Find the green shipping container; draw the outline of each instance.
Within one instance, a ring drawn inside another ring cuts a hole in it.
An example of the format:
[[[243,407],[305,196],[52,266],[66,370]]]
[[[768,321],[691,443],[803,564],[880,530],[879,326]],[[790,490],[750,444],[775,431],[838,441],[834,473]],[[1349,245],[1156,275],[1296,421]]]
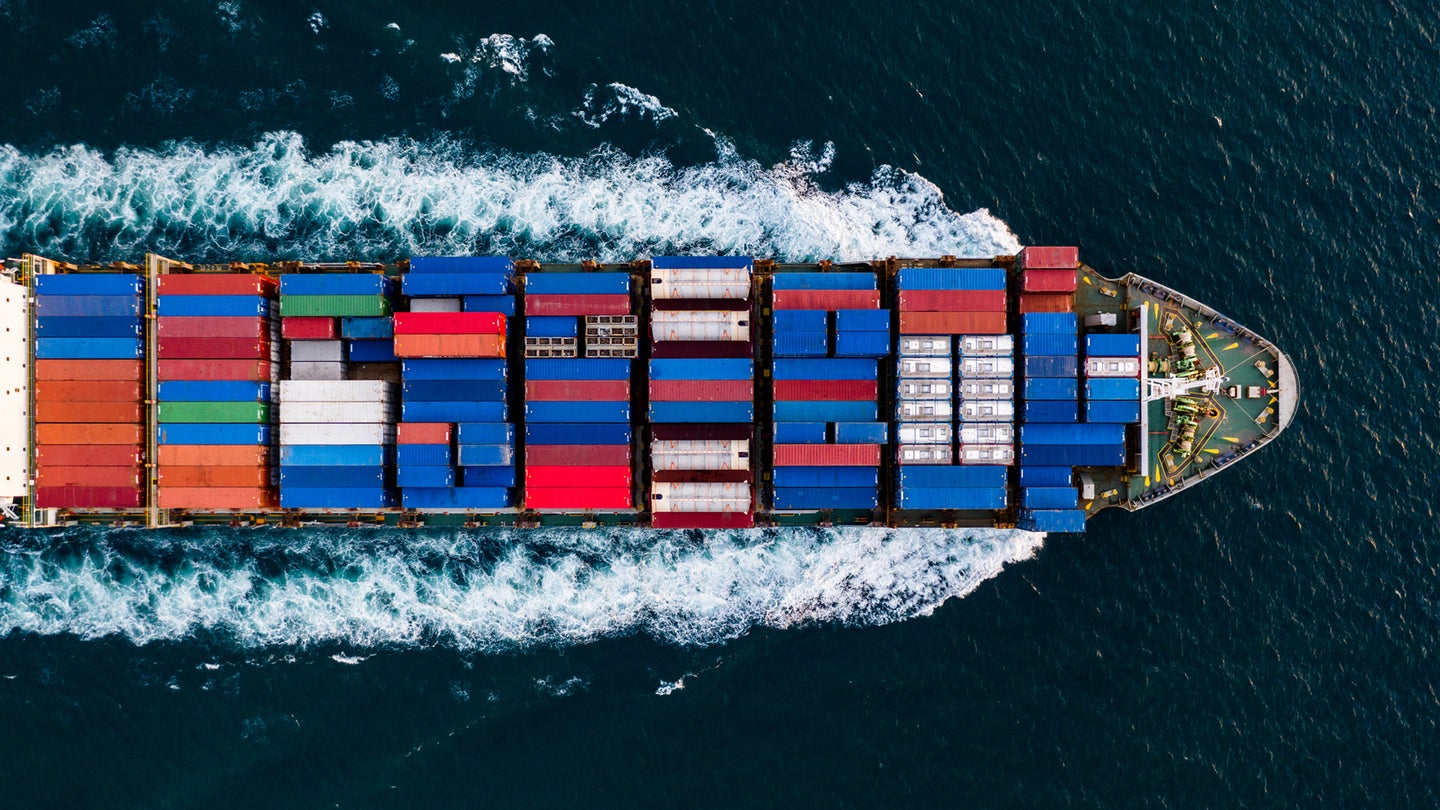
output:
[[[160,423],[224,423],[269,424],[271,420],[270,404],[249,402],[161,402],[157,409],[157,418]]]
[[[280,313],[282,317],[377,317],[390,315],[392,311],[389,299],[379,295],[281,295],[280,300]]]

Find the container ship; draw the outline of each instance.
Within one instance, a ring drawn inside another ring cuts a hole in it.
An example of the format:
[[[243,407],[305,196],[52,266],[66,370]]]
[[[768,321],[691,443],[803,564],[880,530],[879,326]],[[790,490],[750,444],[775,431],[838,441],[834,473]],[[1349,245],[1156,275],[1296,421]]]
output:
[[[1009,527],[1048,532],[1083,532],[1086,518],[1106,508],[1140,509],[1204,481],[1275,439],[1294,415],[1299,389],[1291,363],[1272,343],[1201,303],[1136,274],[1107,279],[1079,261],[1076,247],[1035,246],[1009,256],[783,264],[744,257],[660,257],[623,264],[548,264],[498,257],[416,257],[397,264],[347,263],[190,264],[151,254],[140,264],[83,266],[31,255],[5,261],[3,284],[3,520],[10,527],[263,525],[741,528],[773,526]]]

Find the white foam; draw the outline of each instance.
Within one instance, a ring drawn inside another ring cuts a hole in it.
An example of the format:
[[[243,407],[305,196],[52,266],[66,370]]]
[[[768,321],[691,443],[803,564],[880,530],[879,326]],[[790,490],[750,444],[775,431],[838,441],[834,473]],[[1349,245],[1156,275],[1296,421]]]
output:
[[[755,627],[787,628],[821,621],[872,626],[929,614],[947,599],[963,597],[1010,563],[1034,556],[1044,535],[1016,531],[847,529],[686,533],[552,530],[403,535],[358,532],[254,533],[247,539],[216,535],[202,543],[133,534],[118,541],[98,532],[58,539],[38,538],[33,547],[6,546],[0,557],[0,638],[13,633],[72,634],[85,638],[120,636],[138,644],[216,633],[242,646],[339,644],[348,649],[443,644],[466,650],[499,650],[583,643],[593,639],[639,633],[680,645],[708,645],[732,639]],[[355,652],[335,654],[338,663],[357,663]],[[547,691],[573,691],[577,685],[568,681]]]
[[[786,261],[865,260],[888,256],[989,256],[1018,250],[1018,240],[1005,224],[984,209],[961,214],[948,207],[938,187],[918,174],[881,166],[868,181],[828,190],[819,183],[834,149],[799,149],[791,160],[768,166],[740,156],[725,139],[716,139],[717,160],[697,166],[678,166],[662,155],[630,156],[605,146],[577,158],[475,150],[452,140],[341,142],[327,152],[311,153],[296,132],[264,135],[255,145],[208,148],[184,142],[157,149],[121,148],[110,155],[78,144],[36,155],[0,145],[0,231],[7,249],[97,260],[132,260],[149,249],[194,260],[392,259],[414,254],[502,254],[553,261],[621,260],[686,251],[743,254]]]
[[[589,128],[598,129],[614,116],[648,119],[657,126],[664,121],[677,117],[675,110],[662,104],[658,98],[621,83],[612,83],[602,88],[594,84],[586,91],[583,103],[570,113]]]

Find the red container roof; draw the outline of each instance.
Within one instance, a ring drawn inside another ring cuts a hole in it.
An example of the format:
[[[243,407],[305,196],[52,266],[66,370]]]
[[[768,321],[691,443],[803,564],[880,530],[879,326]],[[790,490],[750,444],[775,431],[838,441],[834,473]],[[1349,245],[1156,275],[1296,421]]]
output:
[[[525,461],[527,465],[559,467],[588,466],[628,466],[631,462],[631,448],[627,445],[527,445],[525,449]]]
[[[506,331],[506,318],[502,313],[488,312],[402,312],[393,314],[395,336],[406,335],[504,335]]]
[[[441,444],[448,445],[452,440],[454,425],[449,423],[434,423],[402,422],[397,424],[397,444],[405,445],[416,444]]]
[[[537,465],[527,459],[525,474],[525,487],[615,487],[628,489],[631,485],[632,475],[630,465],[609,466]]]
[[[528,316],[567,316],[606,315],[626,315],[631,313],[631,303],[629,294],[581,294],[577,295],[557,294],[539,294],[524,296],[524,314]]]
[[[910,290],[898,292],[897,304],[899,311],[934,312],[1003,312],[1006,307],[1006,292],[1001,290],[985,290],[981,291],[963,290]]]
[[[754,383],[749,380],[650,380],[649,385],[649,397],[651,401],[660,402],[748,402],[754,400]]]
[[[1078,286],[1078,272],[1072,269],[1040,270],[1030,269],[1023,273],[1023,289],[1028,292],[1074,292]]]
[[[880,292],[876,290],[776,290],[773,294],[773,308],[777,310],[788,309],[799,309],[832,311],[848,309],[874,309],[880,307]]]
[[[877,444],[775,444],[773,448],[774,466],[880,466],[881,446]]]
[[[296,316],[283,318],[281,322],[282,337],[289,339],[310,339],[333,340],[339,337],[339,318],[319,316]]]
[[[246,273],[225,273],[221,274],[164,274],[159,276],[157,284],[157,295],[274,295],[278,284],[273,278]]]
[[[573,401],[617,402],[628,402],[630,398],[630,382],[626,380],[528,380],[525,385],[527,402]]]
[[[1020,258],[1022,267],[1029,269],[1068,269],[1073,270],[1078,267],[1078,246],[1029,246],[1021,250]]]
[[[773,399],[779,401],[876,401],[878,394],[878,382],[873,380],[774,380]]]
[[[160,338],[181,337],[216,338],[247,338],[258,339],[270,336],[270,323],[268,319],[256,316],[213,317],[205,316],[162,316],[156,318],[157,333]],[[286,322],[297,319],[285,319]]]
[[[532,509],[598,510],[628,510],[634,508],[630,487],[605,487],[571,486],[539,487],[527,486],[524,496],[525,508]]]

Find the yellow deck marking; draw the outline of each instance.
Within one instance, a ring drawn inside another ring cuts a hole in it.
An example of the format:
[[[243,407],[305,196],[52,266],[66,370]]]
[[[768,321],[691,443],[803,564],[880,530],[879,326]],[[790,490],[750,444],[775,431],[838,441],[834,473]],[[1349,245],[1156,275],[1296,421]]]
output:
[[[1147,475],[1144,479],[1144,485],[1148,488],[1151,484],[1151,480],[1149,476]]]
[[[1222,348],[1222,350],[1230,350],[1239,347],[1240,343],[1238,341],[1230,344]]]
[[[1214,339],[1220,336],[1220,332],[1214,332],[1204,337],[1208,340],[1210,339]]]
[[[1220,437],[1232,443],[1238,443],[1240,440],[1234,437]]]
[[[1087,284],[1093,284],[1090,278],[1086,275],[1082,275],[1081,277],[1083,281]]]
[[[1211,454],[1218,455],[1219,451],[1215,449],[1209,448],[1202,448],[1204,452],[1210,453]]]

